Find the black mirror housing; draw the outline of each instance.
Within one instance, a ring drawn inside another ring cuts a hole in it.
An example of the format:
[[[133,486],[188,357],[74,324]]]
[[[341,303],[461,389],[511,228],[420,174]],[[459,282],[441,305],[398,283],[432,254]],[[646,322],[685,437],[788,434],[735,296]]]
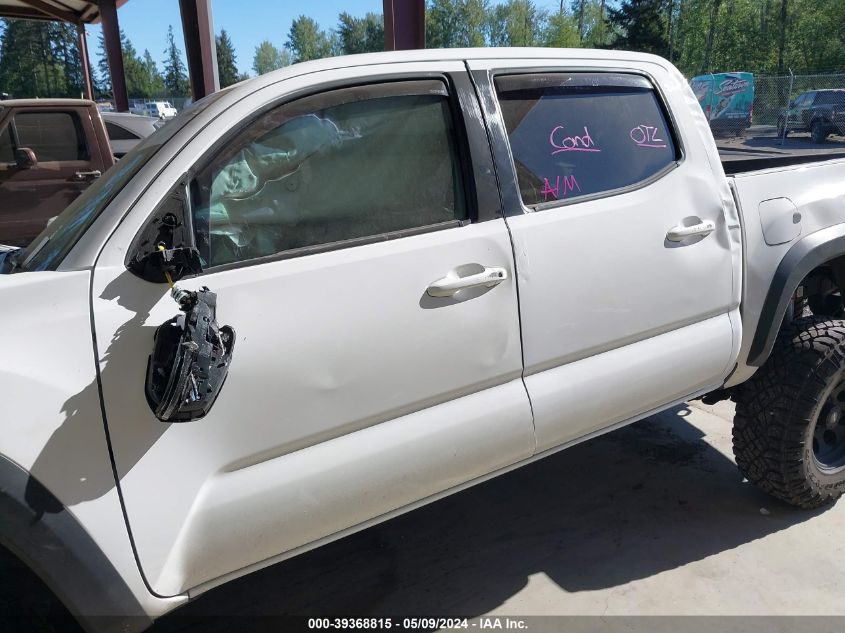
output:
[[[35,153],[31,148],[21,147],[15,150],[15,158],[16,164],[19,169],[29,169],[37,167],[38,162]]]
[[[149,356],[145,391],[148,403],[156,417],[162,422],[186,422],[204,417],[216,401],[227,376],[235,341],[235,331],[229,326],[218,326],[216,319],[216,294],[203,287],[197,292],[174,290],[173,295],[184,313],[164,323],[156,330],[153,353]]]

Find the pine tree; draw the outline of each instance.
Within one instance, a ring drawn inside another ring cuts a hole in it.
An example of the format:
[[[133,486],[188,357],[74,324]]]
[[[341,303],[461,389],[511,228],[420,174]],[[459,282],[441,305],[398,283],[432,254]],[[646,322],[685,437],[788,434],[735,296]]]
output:
[[[613,48],[651,53],[664,56],[668,55],[667,27],[663,0],[623,0],[618,9],[609,9],[608,23],[617,29],[616,39],[611,43]]]
[[[164,95],[164,84],[163,79],[157,68],[157,66],[149,50],[145,49],[142,64],[144,70],[145,92],[145,97],[157,97]]]
[[[0,37],[0,91],[19,97],[79,97],[82,89],[82,78],[78,46],[71,26],[56,23],[9,19],[0,21],[3,27]]]
[[[170,97],[180,97],[189,95],[189,87],[186,69],[181,57],[181,52],[176,45],[173,32],[172,25],[168,25],[167,46],[164,52],[166,57],[164,65],[163,81],[165,90]]]
[[[236,56],[232,42],[224,28],[215,39],[216,43],[216,48],[219,80],[221,88],[231,85],[239,81],[236,63]]]

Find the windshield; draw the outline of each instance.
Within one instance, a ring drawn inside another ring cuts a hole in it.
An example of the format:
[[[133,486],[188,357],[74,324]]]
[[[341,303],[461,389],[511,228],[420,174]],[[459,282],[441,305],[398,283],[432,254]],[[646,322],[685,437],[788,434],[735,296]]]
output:
[[[16,264],[11,272],[55,270],[73,246],[120,191],[158,151],[171,138],[181,129],[229,90],[225,89],[203,98],[184,110],[130,151],[63,211],[24,251],[15,257]]]

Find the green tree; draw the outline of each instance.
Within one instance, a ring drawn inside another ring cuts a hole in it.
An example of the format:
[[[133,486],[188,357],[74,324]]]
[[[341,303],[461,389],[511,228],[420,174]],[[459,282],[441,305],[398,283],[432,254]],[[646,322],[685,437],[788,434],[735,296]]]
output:
[[[340,43],[333,40],[332,36],[319,28],[317,22],[308,17],[301,15],[292,22],[285,47],[290,51],[294,62],[300,62],[327,57],[335,53],[340,47]]]
[[[608,21],[618,32],[612,44],[613,48],[652,53],[665,56],[668,54],[668,42],[663,0],[624,0],[618,9],[609,9]]]
[[[552,47],[577,47],[581,45],[581,38],[579,33],[577,17],[567,13],[562,8],[559,12],[549,16],[542,39],[542,45]]]
[[[285,50],[281,50],[277,48],[268,40],[264,40],[256,47],[253,62],[253,69],[257,75],[261,75],[276,69],[281,68],[290,64],[290,54]]]
[[[339,16],[337,35],[342,54],[353,54],[371,52],[376,52],[384,50],[384,24],[382,15],[368,13],[362,18],[357,18],[344,11]]]
[[[485,34],[490,6],[489,0],[429,0],[426,12],[426,46],[430,48],[475,47],[484,46],[486,42]]]
[[[215,37],[219,80],[221,87],[225,87],[233,84],[239,81],[234,47],[225,29],[224,28],[216,38]]]
[[[83,87],[81,60],[73,26],[60,23],[40,22],[8,19],[0,22],[0,91],[20,97],[80,97]]]
[[[487,24],[488,28],[488,40],[492,46],[536,46],[543,43],[543,34],[548,30],[546,26],[548,15],[545,11],[538,8],[532,0],[507,0],[507,2],[495,6],[488,14]]]
[[[176,97],[187,96],[189,93],[189,87],[186,69],[181,57],[181,52],[176,45],[172,27],[169,24],[167,36],[167,46],[164,52],[166,57],[164,65],[163,81],[165,90],[169,96]]]
[[[144,97],[154,97],[164,95],[164,83],[162,75],[158,70],[157,66],[149,50],[145,49],[142,62],[144,83]]]

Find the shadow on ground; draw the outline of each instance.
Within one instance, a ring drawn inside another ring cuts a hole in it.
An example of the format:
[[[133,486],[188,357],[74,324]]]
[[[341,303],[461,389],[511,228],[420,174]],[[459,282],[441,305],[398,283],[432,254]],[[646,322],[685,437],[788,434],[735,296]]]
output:
[[[707,443],[699,430],[684,420],[691,411],[685,405],[585,443],[355,535],[212,590],[157,624],[155,632],[193,630],[190,619],[200,617],[203,631],[227,630],[225,618],[216,626],[214,616],[357,616],[456,615],[471,617],[488,613],[525,587],[529,576],[542,571],[568,593],[608,588],[663,572],[744,544],[806,520],[817,514],[793,510],[776,502],[743,481],[733,462]],[[761,506],[771,509],[771,515],[761,515]]]

